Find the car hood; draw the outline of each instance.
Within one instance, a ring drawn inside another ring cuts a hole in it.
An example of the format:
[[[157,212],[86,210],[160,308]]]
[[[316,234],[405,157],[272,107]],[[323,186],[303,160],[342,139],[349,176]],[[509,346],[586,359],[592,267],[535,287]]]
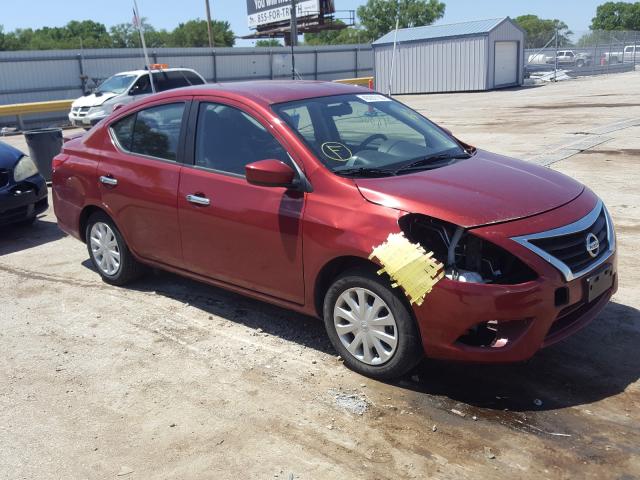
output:
[[[5,143],[0,142],[0,169],[13,169],[16,164],[20,158],[25,155],[21,151]]]
[[[118,94],[112,93],[105,93],[99,96],[92,94],[80,97],[73,102],[72,105],[73,108],[80,107],[89,107],[100,106],[109,100],[119,95]]]
[[[379,178],[356,178],[355,182],[364,198],[370,202],[413,213],[420,213],[468,228],[483,225],[518,219],[537,214],[556,208],[573,200],[583,191],[584,186],[567,176],[541,166],[479,150],[473,157],[445,167],[398,176]]]

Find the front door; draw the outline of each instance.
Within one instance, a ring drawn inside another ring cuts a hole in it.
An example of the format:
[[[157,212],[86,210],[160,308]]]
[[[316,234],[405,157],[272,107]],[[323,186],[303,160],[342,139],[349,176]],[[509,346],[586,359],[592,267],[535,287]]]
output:
[[[178,162],[179,143],[185,110],[185,102],[175,102],[151,106],[121,119],[110,126],[111,142],[103,151],[96,180],[101,183],[102,202],[109,210],[131,249],[141,257],[177,267],[182,265],[177,209],[177,194],[181,168]]]
[[[291,164],[292,160],[282,145],[269,131],[269,127],[237,106],[202,101],[197,106],[197,115],[191,115],[196,123],[189,141],[193,144],[193,165],[182,168],[178,198],[179,219],[185,268],[205,276],[275,297],[302,304],[304,296],[302,257],[302,217],[305,194],[281,187],[275,188],[257,186],[247,183],[244,174],[245,165],[259,160],[276,159]]]

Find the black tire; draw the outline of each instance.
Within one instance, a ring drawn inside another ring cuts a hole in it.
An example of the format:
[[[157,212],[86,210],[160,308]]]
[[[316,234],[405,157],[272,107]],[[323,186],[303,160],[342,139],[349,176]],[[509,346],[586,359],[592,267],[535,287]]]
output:
[[[92,264],[105,282],[113,285],[120,286],[124,285],[138,278],[143,275],[145,271],[145,267],[136,260],[131,253],[116,225],[109,216],[102,212],[96,212],[89,217],[85,232],[85,239],[88,251]],[[112,274],[105,273],[98,263],[91,248],[90,233],[94,224],[99,222],[107,224],[114,234],[120,254],[120,264],[118,270]]]
[[[34,216],[28,218],[24,220],[18,221],[15,225],[22,227],[28,227],[32,226],[35,222],[37,218],[38,217],[34,215]]]
[[[331,342],[349,368],[363,375],[380,380],[386,380],[400,377],[412,369],[424,356],[420,334],[407,302],[399,288],[393,290],[387,277],[377,275],[375,269],[357,268],[344,272],[335,279],[325,296],[323,307],[323,314],[326,331]],[[335,305],[341,294],[349,289],[358,287],[366,289],[374,293],[384,301],[395,318],[397,329],[397,345],[395,351],[389,360],[382,364],[376,365],[367,364],[353,356],[341,342],[334,323],[333,313]]]

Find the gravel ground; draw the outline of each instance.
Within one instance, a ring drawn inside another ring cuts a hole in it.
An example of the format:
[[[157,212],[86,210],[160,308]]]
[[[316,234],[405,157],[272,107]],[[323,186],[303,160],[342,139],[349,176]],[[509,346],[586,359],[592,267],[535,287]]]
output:
[[[173,275],[156,271],[127,289],[103,284],[89,263],[85,246],[59,231],[51,210],[31,228],[3,228],[0,232],[0,414],[0,478],[140,478],[278,478],[282,479],[513,478],[640,479],[640,357],[640,292],[636,258],[640,252],[640,72],[528,88],[482,93],[402,97],[406,102],[476,146],[542,163],[553,160],[548,153],[563,152],[551,167],[582,181],[606,200],[618,231],[620,289],[609,306],[591,325],[569,339],[542,351],[526,364],[506,366],[472,366],[425,361],[406,378],[389,384],[369,380],[345,369],[326,339],[321,322]],[[22,137],[8,137],[9,142],[22,145]],[[583,151],[584,142],[597,145]]]

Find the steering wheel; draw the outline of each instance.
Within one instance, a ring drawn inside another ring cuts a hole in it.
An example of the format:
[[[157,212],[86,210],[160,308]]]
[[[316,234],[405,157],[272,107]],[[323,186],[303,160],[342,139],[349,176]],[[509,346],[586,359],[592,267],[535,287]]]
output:
[[[361,142],[357,149],[359,151],[363,149],[369,145],[373,141],[378,139],[382,139],[383,141],[387,141],[388,137],[385,135],[380,133],[376,133],[376,134],[371,135]]]

